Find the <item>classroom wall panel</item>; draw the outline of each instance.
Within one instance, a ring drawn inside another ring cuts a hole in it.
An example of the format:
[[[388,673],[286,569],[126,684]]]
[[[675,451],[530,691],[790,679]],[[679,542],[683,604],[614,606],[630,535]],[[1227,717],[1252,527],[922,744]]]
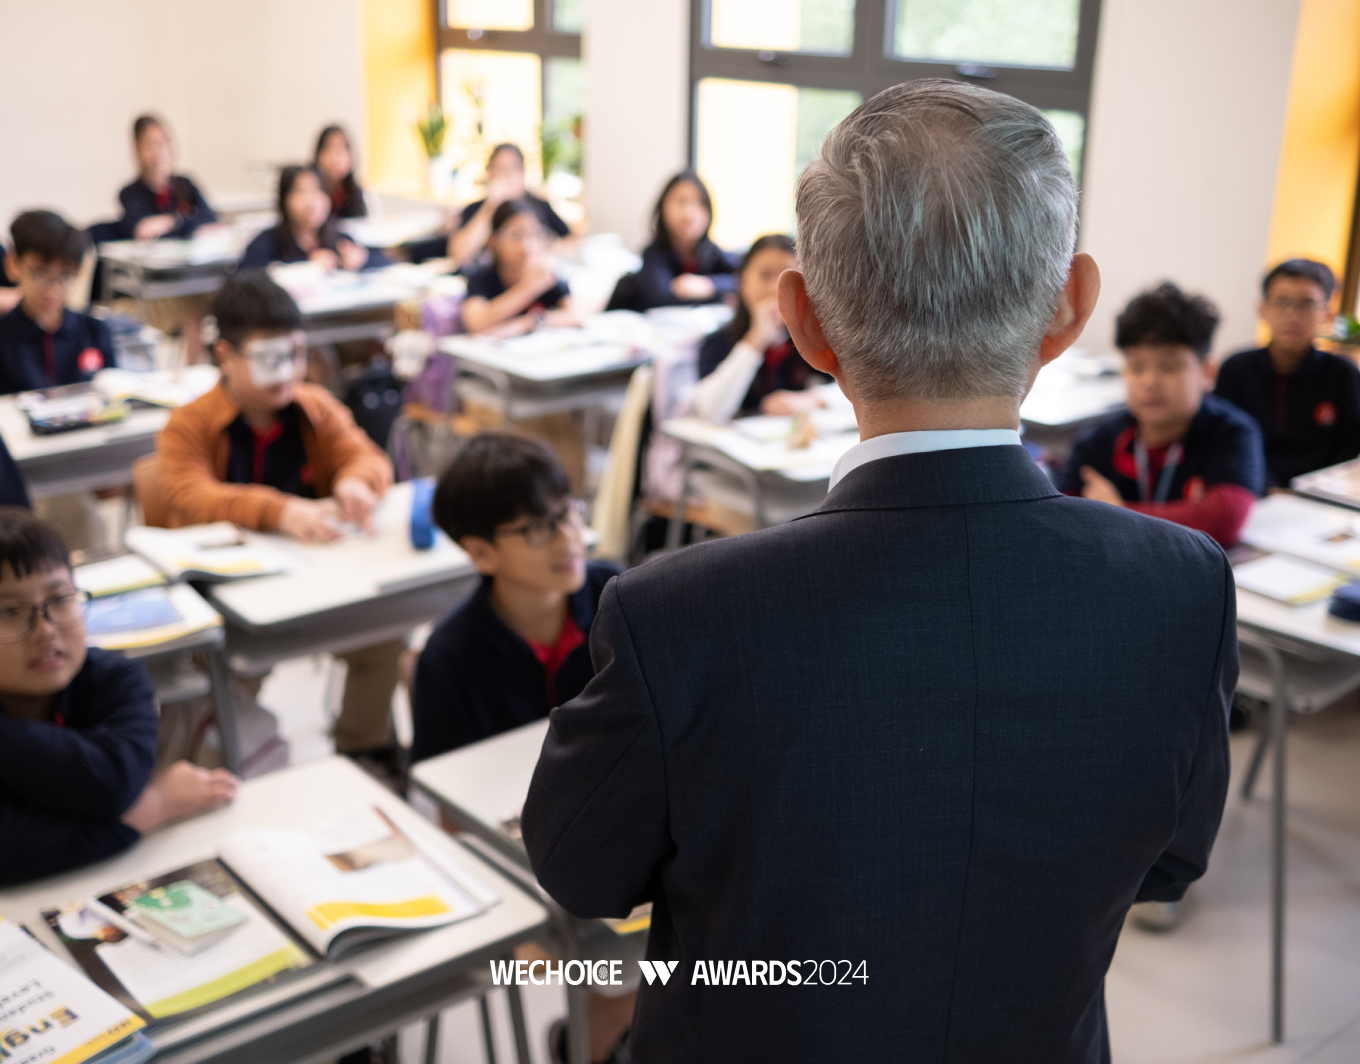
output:
[[[1096,258],[1103,276],[1102,298],[1080,344],[1098,351],[1112,348],[1114,317],[1135,292],[1168,278],[1213,298],[1225,315],[1214,346],[1219,355],[1254,343],[1256,288],[1267,249],[1299,2],[1291,0],[1104,0],[1096,59],[1080,246]]]
[[[435,99],[434,57],[435,53],[434,23],[429,0],[364,0],[364,42],[367,89],[367,125],[369,149],[365,173],[367,184],[392,192],[418,195],[426,191],[427,171],[425,156],[413,125],[418,114]]]

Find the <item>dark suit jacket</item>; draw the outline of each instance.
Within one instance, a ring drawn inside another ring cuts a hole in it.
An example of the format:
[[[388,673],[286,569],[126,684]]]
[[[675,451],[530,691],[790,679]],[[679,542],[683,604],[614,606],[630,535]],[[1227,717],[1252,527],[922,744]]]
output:
[[[630,571],[607,586],[590,639],[597,675],[578,699],[555,710],[523,815],[524,840],[542,886],[579,917],[619,916],[644,899],[655,902],[648,957],[680,961],[668,983],[641,986],[634,1028],[634,1058],[647,1061],[854,1060],[1059,1064],[1109,1061],[1102,985],[1127,908],[1137,899],[1175,900],[1205,869],[1228,786],[1227,710],[1237,675],[1234,584],[1225,554],[1203,534],[1107,505],[1059,495],[1021,447],[991,447],[885,458],[852,470],[814,514],[786,526],[691,547]],[[694,985],[696,960],[866,961],[867,982],[791,987]]]

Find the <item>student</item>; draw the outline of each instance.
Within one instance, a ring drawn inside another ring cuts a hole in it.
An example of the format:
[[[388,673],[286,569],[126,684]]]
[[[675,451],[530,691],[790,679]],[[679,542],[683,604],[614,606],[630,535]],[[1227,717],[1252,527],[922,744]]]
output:
[[[488,160],[486,172],[486,197],[463,208],[457,229],[449,236],[446,255],[459,267],[469,264],[486,246],[494,230],[493,219],[499,207],[510,200],[522,200],[528,203],[544,229],[555,238],[564,238],[570,235],[569,227],[556,213],[548,202],[527,192],[525,182],[525,159],[520,147],[510,143],[496,145]]]
[[[88,242],[85,234],[51,211],[40,210],[21,213],[10,227],[14,253],[6,258],[5,267],[10,279],[17,283],[21,302],[0,319],[0,394],[88,381],[99,369],[116,365],[110,328],[100,319],[67,309],[66,302],[79,271]]]
[[[1168,282],[1133,299],[1117,319],[1115,343],[1124,353],[1128,408],[1098,423],[1075,443],[1061,487],[1063,492],[1126,507],[1206,532],[1224,546],[1234,545],[1266,480],[1260,432],[1255,422],[1232,404],[1208,393],[1212,369],[1206,360],[1220,316],[1205,298],[1188,296]]]
[[[368,214],[363,191],[354,175],[354,159],[348,135],[341,126],[331,125],[322,130],[318,138],[314,154],[313,167],[320,176],[323,190],[329,198],[331,206],[330,217],[334,219],[364,217]]]
[[[1241,352],[1227,359],[1219,369],[1215,393],[1253,416],[1263,432],[1269,486],[1287,488],[1296,476],[1354,458],[1360,453],[1360,371],[1349,359],[1317,350],[1312,341],[1328,329],[1333,318],[1329,305],[1335,282],[1331,269],[1319,262],[1297,259],[1278,264],[1265,275],[1259,314],[1270,330],[1270,343],[1264,348]]]
[[[573,305],[567,285],[555,274],[549,253],[548,237],[531,203],[523,198],[504,202],[494,212],[488,244],[493,261],[475,269],[467,278],[467,292],[462,308],[463,326],[468,332],[512,336],[532,331],[540,326],[580,325],[580,317]]]
[[[286,166],[280,172],[277,201],[279,223],[257,235],[246,248],[240,263],[240,269],[262,268],[274,262],[293,263],[312,261],[331,271],[338,269],[356,271],[385,265],[388,261],[381,251],[363,248],[338,233],[330,199],[323,190],[321,177],[314,168],[303,166]]]
[[[412,761],[421,760],[546,717],[551,708],[574,698],[593,674],[587,639],[601,591],[618,569],[604,562],[586,562],[581,518],[573,502],[569,478],[553,451],[537,440],[501,433],[484,433],[468,440],[439,480],[433,504],[435,522],[466,551],[483,576],[480,589],[436,626],[418,660],[412,699],[414,733]]]
[[[6,252],[4,246],[0,243],[0,315],[6,314],[19,304],[22,297],[15,281],[10,278],[6,266]]]
[[[745,256],[738,275],[738,306],[732,321],[703,340],[699,349],[698,372],[701,380],[694,398],[695,414],[715,422],[727,422],[737,413],[786,415],[824,407],[825,403],[813,388],[832,379],[813,370],[799,354],[790,339],[777,305],[777,285],[780,274],[797,266],[793,239],[782,235],[766,235],[755,241]]]
[[[291,297],[261,270],[236,275],[215,296],[212,309],[219,335],[212,348],[223,374],[216,388],[173,413],[157,441],[162,482],[173,526],[226,520],[252,530],[275,531],[305,542],[329,542],[339,538],[343,521],[366,529],[393,476],[389,459],[355,424],[350,412],[323,388],[301,382],[306,363],[300,312]],[[391,732],[390,705],[403,639],[342,655],[349,665],[342,710],[334,731],[338,751],[367,759],[385,771],[398,772],[400,757]]]
[[[622,280],[610,302],[611,307],[642,311],[661,306],[713,303],[736,290],[733,261],[707,237],[712,220],[712,202],[707,188],[694,171],[686,169],[671,178],[662,191],[653,212],[654,239],[643,252],[640,270]]]
[[[152,777],[158,750],[159,719],[150,682],[142,665],[85,644],[86,595],[76,588],[66,548],[54,528],[22,508],[4,507],[0,509],[0,746],[6,763],[0,778],[0,886],[9,886],[76,868],[124,850],[141,836],[170,821],[208,811],[233,799],[237,780],[224,770],[211,771],[180,761]]]
[[[173,148],[169,134],[163,122],[155,116],[144,114],[135,120],[133,126],[134,147],[139,173],[138,178],[120,191],[119,200],[124,212],[118,224],[122,239],[150,240],[164,238],[184,239],[192,236],[199,227],[217,221],[216,215],[192,180],[186,176],[173,174]]]

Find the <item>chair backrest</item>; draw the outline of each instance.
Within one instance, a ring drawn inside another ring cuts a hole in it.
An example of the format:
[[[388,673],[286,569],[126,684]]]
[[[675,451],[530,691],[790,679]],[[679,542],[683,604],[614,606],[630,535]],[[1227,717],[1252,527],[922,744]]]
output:
[[[630,544],[631,516],[642,426],[651,401],[653,372],[650,366],[641,366],[632,376],[612,432],[607,461],[595,496],[592,527],[599,537],[595,552],[600,557],[623,560],[627,557]]]
[[[164,528],[170,527],[171,511],[161,474],[159,455],[154,453],[138,459],[132,463],[132,475],[135,494],[142,509],[143,521],[147,526]]]

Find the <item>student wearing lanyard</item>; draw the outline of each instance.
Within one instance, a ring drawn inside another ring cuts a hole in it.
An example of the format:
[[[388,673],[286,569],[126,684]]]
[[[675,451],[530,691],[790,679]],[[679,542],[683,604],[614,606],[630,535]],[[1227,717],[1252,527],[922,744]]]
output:
[[[1205,298],[1188,296],[1169,283],[1135,297],[1116,321],[1116,344],[1124,354],[1128,408],[1100,422],[1076,441],[1060,486],[1065,493],[1128,508],[1203,531],[1224,546],[1234,545],[1256,498],[1265,488],[1265,468],[1260,431],[1255,422],[1232,404],[1209,393],[1212,369],[1206,360],[1219,319],[1217,311]]]
[[[1259,313],[1271,332],[1268,346],[1232,355],[1219,369],[1215,392],[1252,416],[1262,428],[1270,487],[1287,488],[1295,476],[1355,458],[1360,452],[1360,370],[1348,359],[1316,349],[1314,339],[1328,330],[1334,318],[1329,306],[1335,283],[1331,269],[1319,262],[1299,259],[1283,262],[1266,273]]]
[[[138,178],[120,191],[119,197],[124,213],[119,223],[122,239],[152,240],[164,238],[187,239],[201,226],[216,222],[216,215],[192,180],[186,176],[173,174],[173,149],[169,134],[163,122],[153,115],[141,115],[133,122],[134,146],[139,172]]]

